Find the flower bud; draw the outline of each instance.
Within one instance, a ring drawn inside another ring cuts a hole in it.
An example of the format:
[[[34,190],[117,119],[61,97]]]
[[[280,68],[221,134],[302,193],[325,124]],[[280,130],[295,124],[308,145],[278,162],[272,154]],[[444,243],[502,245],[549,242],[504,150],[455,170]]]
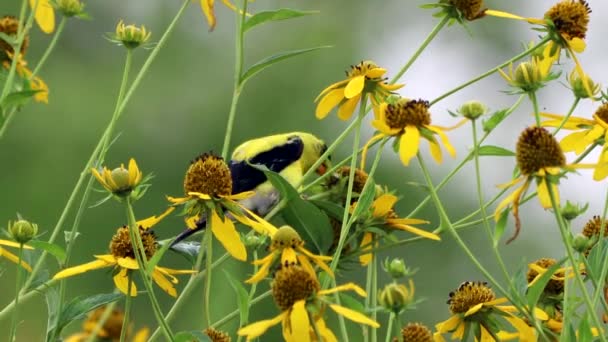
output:
[[[402,284],[392,283],[385,286],[383,290],[379,293],[378,298],[378,303],[383,307],[388,310],[397,314],[406,308],[410,304],[413,302],[414,290],[413,282],[410,279],[410,288]]]
[[[390,274],[393,279],[396,280],[403,277],[408,276],[414,273],[407,267],[403,259],[399,258],[394,259],[389,261],[388,257],[384,262],[383,267],[386,272]]]
[[[245,235],[242,239],[246,247],[249,247],[253,249],[256,249],[264,243],[265,239],[265,238],[258,235]]]
[[[464,103],[459,109],[459,112],[465,117],[471,120],[475,120],[487,112],[487,108],[484,104],[479,101],[472,100]]]
[[[22,219],[13,223],[9,222],[8,226],[8,230],[10,234],[13,239],[21,244],[24,244],[31,240],[37,234],[38,230],[38,226],[28,221]]]
[[[560,209],[561,213],[561,216],[566,220],[570,221],[583,214],[588,208],[589,204],[585,204],[585,206],[581,207],[578,203],[574,204],[569,201],[567,201],[565,205]]]
[[[582,253],[588,253],[588,252],[593,245],[595,241],[581,234],[579,234],[574,237],[573,242],[573,247],[577,252]]]
[[[514,79],[514,83],[520,88],[525,91],[533,91],[539,88],[540,85],[542,84],[543,78],[540,70],[535,63],[531,62],[523,62],[518,65],[515,71]]]
[[[596,83],[590,78],[585,74],[582,78],[578,73],[575,68],[568,77],[568,80],[573,93],[578,99],[594,98],[597,96],[600,90],[600,85]],[[584,82],[586,82],[589,87],[591,94],[588,92]]]
[[[56,6],[59,11],[66,17],[71,17],[84,15],[84,4],[79,0],[56,0]]]
[[[146,30],[145,26],[138,27],[134,25],[125,25],[123,21],[121,20],[116,27],[115,38],[118,41],[127,48],[132,49],[137,47],[145,43],[150,39],[151,33]]]

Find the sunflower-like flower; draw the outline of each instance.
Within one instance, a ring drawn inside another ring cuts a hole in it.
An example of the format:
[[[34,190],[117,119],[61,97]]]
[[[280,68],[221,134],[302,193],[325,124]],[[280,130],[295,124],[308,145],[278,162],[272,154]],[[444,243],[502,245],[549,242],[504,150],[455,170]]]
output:
[[[101,341],[119,341],[121,336],[121,332],[123,328],[124,312],[119,309],[113,309],[96,334],[97,338]],[[106,309],[107,308],[102,306],[90,312],[87,318],[82,325],[82,331],[69,336],[63,341],[67,342],[83,342],[88,341],[90,337],[97,329],[97,327]],[[149,328],[143,328],[138,330],[131,341],[136,342],[144,342],[148,340],[149,332]],[[130,336],[131,329],[129,329],[127,336]]]
[[[428,327],[421,323],[409,323],[401,329],[401,337],[404,342],[433,342],[433,336],[432,331]],[[396,342],[400,339],[395,338],[392,342]]]
[[[412,226],[414,224],[422,224],[429,223],[428,221],[419,219],[403,218],[398,217],[393,208],[398,199],[395,195],[385,193],[376,198],[372,204],[370,210],[370,216],[362,219],[362,225],[366,227],[386,227],[384,228],[406,231],[419,236],[433,240],[439,241],[440,237],[437,235]],[[370,250],[374,247],[374,233],[365,230],[360,246],[363,251]],[[367,265],[373,258],[373,253],[366,253],[359,256],[360,264]]]
[[[5,240],[0,239],[0,257],[3,257],[16,264],[20,264],[23,268],[30,272],[32,271],[31,267],[28,263],[23,260],[19,263],[19,257],[1,246],[4,246],[18,248],[21,246],[25,249],[33,249],[32,247],[24,244],[22,245],[18,243],[13,241]]]
[[[579,156],[587,147],[600,141],[604,144],[594,171],[593,179],[597,181],[605,179],[608,175],[608,146],[605,141],[608,141],[608,102],[601,105],[595,112],[592,119],[588,119],[580,117],[568,117],[567,120],[564,116],[546,113],[540,114],[549,120],[543,122],[541,125],[551,127],[560,127],[563,120],[566,120],[563,129],[574,131],[566,136],[560,141],[560,145],[564,152],[574,152]]]
[[[118,228],[109,245],[110,254],[95,255],[96,260],[87,263],[62,270],[55,275],[52,279],[61,279],[97,269],[110,267],[114,267],[113,279],[116,286],[122,293],[129,294],[128,290],[130,285],[130,296],[137,296],[137,289],[131,275],[133,270],[138,270],[139,268],[132,245],[128,226]],[[157,249],[156,237],[154,233],[150,228],[157,224],[162,219],[172,212],[174,208],[170,208],[159,216],[153,216],[137,222],[145,252],[145,256],[148,260],[154,255]],[[178,281],[174,275],[187,274],[196,272],[192,270],[178,270],[155,266],[151,276],[155,283],[163,290],[173,297],[177,297],[177,292],[174,286]]]
[[[554,5],[545,13],[544,18],[528,18],[501,11],[491,10],[486,10],[484,14],[500,17],[526,21],[530,23],[543,26],[542,31],[546,32],[551,39],[549,43],[551,54],[559,56],[561,48],[566,49],[576,65],[576,70],[582,78],[585,74],[575,53],[580,53],[584,51],[586,46],[585,39],[588,28],[591,10],[588,3],[584,0],[563,0]],[[587,93],[592,94],[590,84],[584,83]]]
[[[283,266],[289,266],[298,264],[304,269],[308,271],[312,276],[316,277],[316,273],[311,263],[311,260],[324,271],[329,275],[333,277],[333,272],[325,262],[333,259],[329,256],[316,255],[304,248],[304,242],[296,230],[289,226],[285,225],[271,232],[271,237],[270,252],[266,257],[254,261],[253,264],[261,266],[256,274],[244,282],[249,283],[257,283],[267,276],[275,260],[280,256],[280,264]]]
[[[331,112],[333,108],[338,107],[338,117],[343,120],[348,120],[352,115],[357,105],[365,94],[370,94],[371,101],[375,105],[381,102],[394,91],[404,86],[401,84],[387,84],[383,77],[387,70],[380,67],[372,61],[363,61],[358,64],[353,66],[346,72],[347,78],[329,86],[322,91],[315,100],[318,104],[316,110],[316,115],[317,119],[324,119]]]
[[[247,251],[231,219],[224,215],[228,213],[240,222],[253,228],[260,233],[269,235],[274,227],[241,205],[236,201],[248,198],[254,195],[253,190],[232,195],[232,176],[229,168],[222,158],[211,154],[205,153],[196,158],[191,164],[184,177],[184,190],[186,197],[179,198],[167,197],[173,205],[184,205],[186,213],[186,224],[191,229],[195,229],[200,222],[201,218],[210,218],[211,231],[229,253],[235,258],[242,261],[247,260]]]
[[[398,149],[400,158],[403,164],[407,166],[412,158],[417,155],[420,143],[420,138],[424,138],[429,142],[431,154],[438,164],[442,162],[442,154],[440,146],[435,136],[438,135],[450,155],[455,157],[455,150],[444,131],[446,129],[439,126],[431,125],[431,115],[429,111],[429,102],[425,100],[412,100],[400,98],[392,103],[382,102],[375,111],[375,119],[372,124],[380,133],[371,138],[365,147],[363,154],[367,153],[367,148],[372,142],[385,137],[395,137],[399,142]]]
[[[509,70],[508,74],[499,69],[498,71],[501,75],[508,83],[512,87],[520,89],[519,91],[515,91],[514,93],[532,93],[545,86],[546,83],[559,77],[559,73],[555,74],[550,71],[552,66],[559,56],[558,54],[551,55],[551,47],[548,43],[543,50],[542,54],[533,56],[529,61],[525,61],[519,64],[514,71],[512,63],[509,66]]]
[[[498,221],[504,209],[511,205],[516,222],[515,223],[516,230],[513,236],[506,243],[513,241],[519,233],[521,225],[519,218],[519,203],[522,196],[526,191],[534,179],[537,183],[538,198],[544,209],[552,208],[549,186],[556,199],[557,204],[559,204],[559,194],[557,185],[561,171],[582,167],[585,165],[573,164],[566,165],[566,159],[559,144],[552,134],[542,127],[528,127],[520,135],[516,148],[516,160],[521,175],[512,181],[500,187],[509,188],[524,180],[524,185],[519,186],[498,205],[494,213],[496,222]]]
[[[274,318],[253,323],[238,330],[237,335],[246,336],[247,341],[251,341],[265,333],[272,326],[282,323],[284,337],[286,341],[296,341],[305,342],[314,341],[315,330],[318,331],[324,341],[338,341],[332,331],[326,326],[323,314],[327,306],[336,313],[357,323],[366,325],[376,328],[380,327],[378,323],[363,314],[348,308],[332,303],[331,298],[327,295],[342,291],[351,290],[363,297],[367,295],[365,291],[353,283],[348,283],[331,289],[321,290],[318,280],[303,268],[297,265],[280,268],[276,273],[272,286],[273,299],[282,312]]]
[[[441,0],[437,3],[429,4],[424,5],[424,8],[436,8],[440,10],[439,12],[434,14],[435,17],[446,17],[450,18],[450,22],[456,21],[463,25],[467,21],[472,21],[484,17],[486,9],[485,10],[483,0]]]
[[[5,16],[0,19],[0,32],[12,38],[16,38],[18,33],[19,21],[17,17],[11,16]],[[14,55],[14,49],[12,45],[8,42],[1,38],[0,39],[0,60],[3,64],[8,63],[9,65]],[[29,46],[29,35],[25,35],[24,39],[21,46],[20,53],[21,57],[25,55]]]
[[[40,29],[45,33],[49,34],[53,32],[55,27],[55,12],[50,0],[29,0],[30,6],[35,13],[35,19]]]
[[[436,325],[437,332],[433,335],[436,342],[445,341],[443,335],[450,332],[453,340],[463,340],[465,333],[472,325],[476,325],[480,328],[475,330],[475,339],[479,341],[495,341],[493,336],[497,336],[500,340],[510,338],[516,338],[520,341],[536,341],[534,329],[527,324],[524,320],[512,314],[512,307],[499,305],[507,302],[506,298],[497,298],[491,288],[484,282],[464,282],[455,291],[450,293],[448,302],[451,315],[449,319]],[[510,328],[505,327],[510,324]]]
[[[125,197],[131,195],[138,187],[142,181],[143,175],[138,166],[135,160],[131,158],[127,168],[125,168],[123,163],[117,168],[110,170],[105,166],[101,169],[92,168],[91,171],[93,175],[104,188],[109,192],[118,197]]]

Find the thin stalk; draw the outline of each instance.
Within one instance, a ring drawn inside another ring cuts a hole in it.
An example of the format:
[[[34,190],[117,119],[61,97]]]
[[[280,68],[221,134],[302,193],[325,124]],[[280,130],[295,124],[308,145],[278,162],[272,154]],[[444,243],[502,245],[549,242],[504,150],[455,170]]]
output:
[[[449,16],[444,16],[441,20],[433,29],[425,39],[419,47],[406,63],[399,71],[390,82],[390,84],[396,83],[405,73],[409,68],[417,59],[435,37],[448,22],[450,18]]]
[[[537,127],[541,127],[541,122],[539,108],[537,99],[536,92],[532,91],[528,93],[530,94],[529,95],[530,101],[532,102],[535,119]]]
[[[132,299],[131,294],[130,296],[132,285],[132,272],[130,269],[128,272],[128,292],[127,290],[128,295],[125,296],[125,305],[124,314],[121,332],[120,337],[120,342],[126,341],[127,333],[129,326],[129,322],[131,309]]]
[[[547,186],[554,214],[558,224],[563,243],[566,249],[568,259],[574,272],[576,282],[580,289],[585,303],[587,307],[586,311],[591,318],[594,326],[599,328],[603,326],[595,311],[595,306],[590,297],[580,272],[579,266],[575,258],[570,235],[565,226],[561,212],[561,208],[557,202],[556,197],[551,184],[547,184]],[[606,342],[608,338],[603,334],[599,334],[600,340]],[[544,181],[548,183],[548,179]]]
[[[17,274],[15,282],[15,304],[16,308],[13,313],[12,323],[11,324],[9,338],[9,342],[16,341],[16,336],[18,320],[19,306],[19,299],[23,274],[23,267],[21,266],[22,262],[23,252],[23,244],[20,244],[18,253]]]
[[[47,47],[35,68],[32,72],[30,79],[34,78],[40,71],[45,64],[52,51],[53,51],[65,27],[67,21],[67,17],[63,16],[55,32],[51,41]]]
[[[38,0],[35,3],[26,20],[25,16],[27,8],[27,4],[28,0],[22,0],[21,4],[17,34],[17,42],[16,46],[13,46],[13,57],[12,57],[8,75],[5,82],[0,95],[0,103],[6,97],[12,88],[16,72],[16,68],[21,56],[21,50],[26,35],[34,19],[34,11],[38,4]],[[25,20],[25,26],[23,25]]]
[[[370,295],[373,303],[375,302],[378,297],[378,272],[377,257],[374,256],[370,262],[372,275],[371,291]],[[373,328],[371,330],[371,342],[378,342],[377,329]],[[371,316],[372,320],[377,321],[377,315],[378,313],[376,309],[371,312],[372,318]]]
[[[392,311],[389,316],[386,332],[385,342],[390,342],[392,338],[392,334],[393,326],[395,318],[395,315]]]
[[[248,301],[249,303],[254,299],[257,288],[257,283],[254,282],[251,286],[250,289],[248,297]],[[257,249],[253,249],[253,260],[258,260],[258,254]],[[244,320],[239,322],[239,327],[241,327],[245,326],[248,322],[248,320]],[[259,269],[259,265],[255,264],[254,265],[253,275],[257,273]],[[237,342],[241,342],[243,338],[243,336],[238,336],[237,338]],[[248,314],[250,310],[250,306],[247,307]]]
[[[206,255],[206,277],[204,294],[205,298],[204,299],[205,303],[204,307],[207,325],[210,326],[212,322],[211,319],[210,301],[211,301],[212,270],[212,262],[213,256],[212,249],[213,245],[212,232],[210,228],[207,228],[207,231],[205,235]]]
[[[236,34],[235,41],[235,65],[233,94],[226,128],[224,141],[222,151],[222,158],[226,160],[228,156],[234,123],[236,115],[237,106],[242,88],[242,84],[241,79],[244,61],[243,47],[244,43],[244,37],[243,24],[246,16],[248,0],[242,0],[242,11],[237,13],[236,27],[235,34]]]
[[[559,126],[556,128],[552,134],[555,135],[560,131],[573,113],[575,109],[580,101],[580,97],[576,97],[568,112],[561,122]]]
[[[216,329],[222,326],[238,316],[240,312],[240,310],[238,309],[233,311],[219,320],[215,322],[211,325],[211,328],[215,328]],[[264,299],[268,297],[272,294],[271,290],[268,290],[252,300],[251,299],[250,306],[251,307],[259,302]]]
[[[551,36],[545,36],[539,43],[532,47],[517,55],[497,66],[491,69],[455,88],[441,95],[430,102],[431,106],[436,103],[468,86],[477,82],[491,75],[506,66],[516,61],[525,57],[538,48],[542,46],[547,42],[551,40]]]
[[[366,275],[366,293],[370,294],[372,285],[372,280],[371,263],[369,263],[367,268]],[[364,342],[368,342],[370,339],[371,333],[370,335],[371,329],[372,328],[367,325],[363,326],[364,335],[363,333]],[[371,309],[371,305],[372,297],[373,296],[369,295],[365,298],[365,310],[367,313]],[[369,252],[366,249],[365,253]]]
[[[22,305],[30,300],[34,295],[43,294],[45,290],[52,286],[59,281],[55,279],[51,279],[46,282],[38,286],[34,289],[30,291],[24,292],[22,290],[22,294],[20,297],[20,302]],[[15,300],[11,301],[0,313],[0,321],[1,321],[9,317],[12,312],[16,309],[16,304]],[[24,289],[26,288],[24,287],[21,288]]]
[[[398,314],[395,314],[395,326],[396,334],[398,337],[398,341],[400,342],[404,342],[403,339],[403,337],[401,333],[401,329],[403,328],[403,325],[401,320],[400,313],[396,313]]]
[[[3,137],[7,130],[11,121],[12,121],[17,111],[17,110],[13,108],[7,114],[2,123],[0,127],[0,139]],[[0,115],[2,114],[1,112]]]
[[[596,287],[593,298],[594,304],[600,300],[600,296],[603,292],[603,286],[606,282],[606,277],[608,273],[608,263],[604,262],[601,270],[599,279],[597,279],[599,284]],[[604,227],[606,223],[606,218],[608,214],[608,190],[607,192],[605,202],[600,223],[600,230],[599,232],[600,236],[598,242],[603,240],[604,236],[604,229],[601,227]],[[602,304],[606,305],[605,300],[601,299]],[[606,309],[606,313],[608,314],[608,309]]]
[[[164,318],[159,304],[154,292],[150,276],[147,271],[147,257],[143,248],[139,231],[139,226],[137,225],[130,198],[125,198],[126,206],[126,214],[128,219],[130,236],[131,242],[138,265],[138,269],[143,282],[154,313],[157,321],[165,336],[168,341],[173,341],[174,338],[170,328]]]

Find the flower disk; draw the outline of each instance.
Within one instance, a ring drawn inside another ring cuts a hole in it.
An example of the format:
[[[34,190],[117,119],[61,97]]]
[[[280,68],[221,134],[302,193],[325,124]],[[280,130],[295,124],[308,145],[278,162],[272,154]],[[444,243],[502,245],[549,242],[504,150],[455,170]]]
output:
[[[320,290],[320,285],[316,279],[307,271],[301,267],[296,265],[282,268],[276,272],[272,285],[272,292],[274,300],[278,307],[283,311],[290,309],[294,303],[301,300],[305,300]]]
[[[530,175],[538,171],[547,167],[560,167],[565,165],[565,156],[559,144],[553,136],[546,129],[537,127],[528,127],[521,134],[517,143],[516,150],[516,155],[517,163],[523,175]]]
[[[564,290],[564,280],[551,279],[545,287],[544,292],[549,294],[556,295],[561,294]],[[533,263],[545,269],[548,269],[556,263],[556,260],[551,258],[541,258]],[[527,273],[527,279],[528,283],[532,282],[539,274],[535,269],[529,269]],[[564,277],[564,272],[555,272],[555,276]]]
[[[484,14],[482,9],[483,5],[483,0],[450,0],[450,3],[460,11],[468,21],[473,20],[478,18]]]
[[[17,33],[18,33],[19,21],[16,17],[12,16],[5,16],[0,19],[0,32],[12,37],[16,37]],[[8,56],[13,54],[13,47],[9,43],[4,40],[0,38],[0,62],[9,61],[12,59]],[[26,35],[22,44],[21,49],[21,55],[25,55],[27,48],[29,44],[29,35]]]
[[[600,119],[606,123],[608,123],[608,102],[607,102],[605,103],[604,103],[598,108],[594,114],[596,116]]]
[[[187,195],[190,192],[196,192],[209,195],[213,197],[230,195],[232,192],[232,180],[230,170],[222,158],[211,154],[205,153],[200,156],[192,162],[186,173],[184,180],[184,190]]]
[[[432,332],[424,325],[419,323],[409,323],[408,325],[402,328],[401,333],[404,342],[432,342],[433,340]]]
[[[101,328],[97,333],[97,337],[110,340],[116,340],[120,339],[121,332],[123,324],[124,314],[121,310],[113,309],[110,314],[103,324]],[[95,331],[107,307],[100,307],[91,312],[87,318],[83,323],[83,331],[90,333]]]
[[[397,129],[402,129],[409,125],[417,126],[418,127],[428,125],[431,123],[431,119],[429,110],[429,102],[425,100],[413,100],[401,99],[396,103],[387,105],[385,113],[386,119],[386,123],[390,128]]]
[[[127,257],[135,259],[135,255],[133,250],[129,233],[129,228],[125,226],[118,229],[110,243],[110,251],[112,255],[119,258],[123,258]],[[156,251],[156,237],[152,231],[146,230],[140,227],[140,232],[146,256],[148,259],[152,257]]]
[[[448,302],[450,311],[454,314],[467,312],[472,307],[478,304],[491,301],[495,299],[495,295],[491,288],[488,287],[486,282],[467,282],[462,283],[456,291],[449,294],[449,298]]]
[[[577,38],[584,39],[588,28],[589,20],[589,16],[591,10],[588,4],[585,0],[566,0],[556,4],[545,13],[545,18],[551,19],[557,29],[565,38],[570,39]]]
[[[587,222],[584,227],[582,233],[585,237],[592,238],[599,237],[600,233],[601,221],[601,217],[597,215],[595,215],[592,219]],[[608,237],[608,222],[605,222],[604,227],[604,237]]]
[[[212,328],[208,328],[205,330],[205,334],[209,337],[212,342],[231,342],[231,339],[229,335],[224,332]]]
[[[355,169],[353,186],[353,193],[361,194],[369,176],[366,172],[362,170],[357,168]],[[344,166],[337,170],[337,174],[342,178],[348,178],[350,173],[350,167]]]

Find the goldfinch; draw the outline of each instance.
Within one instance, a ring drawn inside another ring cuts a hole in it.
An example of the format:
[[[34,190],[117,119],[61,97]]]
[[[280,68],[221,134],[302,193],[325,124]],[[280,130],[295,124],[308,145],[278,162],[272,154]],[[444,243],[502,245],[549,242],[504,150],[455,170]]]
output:
[[[250,140],[243,143],[235,149],[229,162],[232,179],[232,193],[236,194],[246,191],[255,191],[255,195],[239,202],[245,207],[263,216],[279,201],[279,193],[267,179],[263,172],[251,165],[261,165],[274,172],[278,173],[287,181],[294,186],[300,182],[303,176],[328,148],[323,141],[310,133],[299,132],[283,133]],[[174,245],[196,232],[205,228],[206,218],[201,218],[194,229],[188,229],[178,235],[172,243]],[[327,162],[323,162],[315,172],[322,174],[327,170]]]

